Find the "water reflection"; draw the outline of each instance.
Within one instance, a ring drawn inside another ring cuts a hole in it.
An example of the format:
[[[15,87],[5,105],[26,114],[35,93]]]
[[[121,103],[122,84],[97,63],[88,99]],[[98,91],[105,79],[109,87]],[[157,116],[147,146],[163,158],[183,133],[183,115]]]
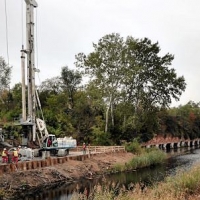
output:
[[[103,176],[98,177],[92,180],[88,180],[86,179],[70,185],[63,185],[56,189],[49,191],[45,191],[42,193],[29,196],[24,199],[27,200],[70,200],[74,194],[83,194],[87,196],[94,190],[95,186],[101,185],[99,186],[104,187],[110,190],[114,190],[117,191],[117,188],[132,189],[135,183],[138,183],[142,185],[150,185],[155,182],[163,180],[167,176],[171,175],[175,175],[177,171],[190,169],[193,164],[200,162],[200,149],[190,148],[178,149],[172,152],[171,150],[168,154],[173,155],[168,161],[161,166],[151,168],[147,168],[139,170],[124,173],[120,173]]]

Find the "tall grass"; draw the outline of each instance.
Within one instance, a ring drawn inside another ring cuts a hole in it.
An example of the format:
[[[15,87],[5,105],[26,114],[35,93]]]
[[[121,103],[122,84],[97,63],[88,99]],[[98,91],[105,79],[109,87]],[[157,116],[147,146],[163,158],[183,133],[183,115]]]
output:
[[[132,160],[124,165],[118,164],[116,164],[113,168],[114,171],[125,171],[130,170],[147,167],[154,165],[157,165],[162,163],[166,160],[167,156],[164,152],[158,149],[150,149],[152,150],[148,150],[142,154],[134,157]]]
[[[86,198],[84,198],[84,195],[80,195],[82,196],[77,195],[76,198],[72,198],[72,200],[84,199],[99,200],[155,200],[199,200],[200,198],[200,164],[198,165],[193,167],[190,171],[186,171],[178,172],[176,176],[166,178],[166,180],[160,183],[158,183],[151,187],[143,189],[142,190],[139,184],[135,185],[133,190],[130,191],[124,190],[124,188],[119,189],[119,192],[116,194],[115,190],[113,190],[109,191],[108,188],[98,186],[99,188],[94,189],[94,191]]]
[[[189,171],[179,171],[175,177],[168,177],[162,185],[162,187],[156,187],[154,188],[155,192],[158,196],[163,196],[163,192],[162,190],[164,186],[166,194],[168,190],[174,197],[178,198],[180,196],[185,195],[183,196],[193,195],[197,193],[199,193],[200,194],[200,165],[196,165]],[[200,200],[200,195],[199,197]]]

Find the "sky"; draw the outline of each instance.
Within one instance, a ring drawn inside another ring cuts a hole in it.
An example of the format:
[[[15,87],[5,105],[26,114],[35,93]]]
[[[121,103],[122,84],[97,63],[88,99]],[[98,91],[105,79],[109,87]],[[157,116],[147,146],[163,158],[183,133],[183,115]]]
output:
[[[146,37],[150,39],[153,43],[158,42],[161,49],[162,56],[168,53],[175,55],[171,67],[175,69],[178,76],[184,76],[187,86],[185,91],[181,96],[178,102],[173,101],[172,106],[184,105],[190,101],[200,102],[200,94],[199,90],[200,78],[200,16],[199,12],[200,8],[200,0],[70,0],[36,0],[38,4],[37,9],[34,9],[36,37],[35,41],[36,47],[36,66],[41,70],[35,84],[39,84],[47,79],[60,75],[62,67],[67,66],[71,69],[76,69],[74,64],[75,60],[75,55],[81,52],[87,54],[93,51],[92,43],[98,43],[99,39],[107,34],[118,33],[123,37],[131,36],[138,39]],[[21,51],[22,44],[26,45],[25,16],[25,0],[0,0],[0,54],[12,67],[11,88],[17,83],[21,81]]]

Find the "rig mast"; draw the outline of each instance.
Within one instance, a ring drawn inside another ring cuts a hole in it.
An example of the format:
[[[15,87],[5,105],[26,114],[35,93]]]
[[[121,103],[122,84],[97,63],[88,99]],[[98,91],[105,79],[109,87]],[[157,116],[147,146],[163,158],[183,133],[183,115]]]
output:
[[[26,126],[26,133],[29,133],[24,137],[27,137],[30,142],[30,140],[35,141],[36,139],[36,99],[35,78],[35,71],[36,73],[35,61],[34,34],[34,10],[38,5],[36,1],[34,0],[25,0],[26,6],[26,49],[22,46],[21,54],[21,58],[22,80],[22,119],[20,120],[20,124],[25,128]],[[28,91],[27,98],[28,102],[27,103],[28,107],[26,110],[26,96],[25,71],[25,52],[27,56],[27,83]]]

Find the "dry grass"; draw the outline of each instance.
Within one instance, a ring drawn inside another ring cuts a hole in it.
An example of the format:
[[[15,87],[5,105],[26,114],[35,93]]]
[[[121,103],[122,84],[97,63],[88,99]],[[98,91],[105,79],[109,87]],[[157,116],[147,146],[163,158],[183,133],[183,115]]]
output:
[[[117,189],[115,185],[112,190],[108,190],[108,188],[101,186],[97,186],[92,193],[91,192],[87,199],[85,194],[81,195],[77,194],[71,199],[74,200],[82,199],[95,200],[150,200],[200,200],[200,165],[193,167],[190,171],[184,172],[180,172],[174,177],[168,177],[165,181],[148,188],[141,188],[140,184],[134,185],[134,189],[128,192],[125,188]]]

